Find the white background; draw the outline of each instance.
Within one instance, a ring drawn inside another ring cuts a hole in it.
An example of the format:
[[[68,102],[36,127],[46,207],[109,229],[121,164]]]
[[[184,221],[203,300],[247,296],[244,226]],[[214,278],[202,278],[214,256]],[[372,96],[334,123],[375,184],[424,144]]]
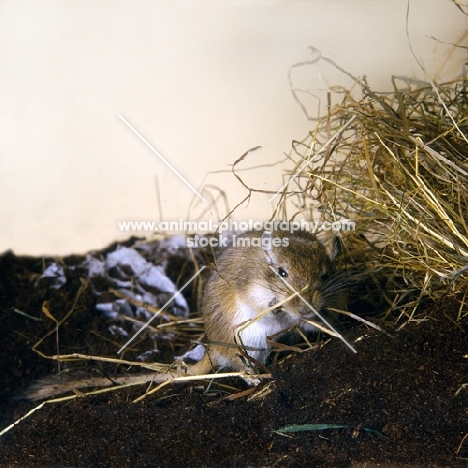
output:
[[[374,90],[391,90],[390,75],[425,76],[410,53],[406,31],[407,0],[233,1],[3,0],[0,5],[0,253],[10,247],[18,254],[67,254],[102,248],[112,241],[130,236],[118,230],[117,220],[168,220],[186,218],[194,194],[145,146],[117,116],[121,113],[193,186],[216,185],[225,190],[231,208],[247,194],[231,174],[214,173],[204,179],[209,171],[225,170],[250,147],[262,146],[243,167],[279,160],[294,139],[302,139],[313,126],[292,97],[287,75],[293,64],[311,59],[308,47],[314,47],[356,76],[366,75]],[[434,40],[466,44],[466,19],[449,0],[410,0],[409,33],[416,56],[424,61],[433,78],[440,80],[458,76],[467,50],[453,49]],[[313,66],[298,70],[298,85],[311,91],[339,83],[351,84],[332,71]],[[263,197],[236,212],[239,219],[264,219],[270,216],[270,206]],[[280,188],[281,174],[258,170],[245,175],[259,187]],[[219,211],[211,206],[204,216],[218,218]]]

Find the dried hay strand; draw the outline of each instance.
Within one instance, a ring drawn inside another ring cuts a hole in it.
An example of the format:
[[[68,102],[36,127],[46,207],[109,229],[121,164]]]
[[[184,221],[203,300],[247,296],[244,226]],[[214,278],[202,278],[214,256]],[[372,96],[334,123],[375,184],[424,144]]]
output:
[[[361,298],[371,302],[374,310],[379,310],[382,318],[413,319],[416,308],[424,298],[436,299],[447,294],[457,294],[463,305],[468,285],[468,204],[467,200],[468,178],[468,105],[465,81],[461,80],[439,85],[392,78],[393,93],[373,93],[365,79],[357,79],[352,89],[343,91],[341,102],[330,106],[326,117],[318,121],[316,127],[305,140],[293,145],[293,152],[301,159],[287,175],[291,182],[282,193],[275,212],[285,219],[314,219],[319,212],[321,222],[335,223],[351,220],[356,230],[340,231],[346,250],[346,264],[356,276],[364,274],[366,278],[358,291]],[[323,146],[338,132],[340,136],[322,152]],[[288,214],[292,206],[295,213]],[[463,314],[461,306],[458,319]]]

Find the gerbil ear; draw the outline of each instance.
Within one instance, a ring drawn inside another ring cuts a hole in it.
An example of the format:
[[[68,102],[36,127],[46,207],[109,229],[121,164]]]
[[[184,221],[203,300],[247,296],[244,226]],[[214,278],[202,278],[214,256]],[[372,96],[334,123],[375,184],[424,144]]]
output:
[[[341,240],[338,236],[334,236],[332,240],[327,248],[327,251],[331,261],[333,262],[336,258],[341,252],[342,248]]]
[[[272,248],[272,233],[269,231],[264,231],[262,235],[262,239],[261,239],[263,251],[264,251],[267,258],[267,260],[270,265],[278,263],[277,262],[277,260]]]

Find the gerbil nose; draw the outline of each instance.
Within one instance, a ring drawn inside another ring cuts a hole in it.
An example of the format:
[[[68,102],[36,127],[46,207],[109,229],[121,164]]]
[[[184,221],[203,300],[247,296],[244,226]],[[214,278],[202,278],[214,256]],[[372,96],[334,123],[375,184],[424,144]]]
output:
[[[327,282],[328,280],[329,282],[330,277],[330,273],[328,272],[326,272],[321,275],[321,280],[322,284]]]
[[[315,288],[306,293],[302,293],[301,296],[303,298],[297,298],[299,302],[298,307],[299,313],[302,315],[308,315],[313,314],[317,310],[318,312],[321,308],[322,302],[322,295],[319,289]]]

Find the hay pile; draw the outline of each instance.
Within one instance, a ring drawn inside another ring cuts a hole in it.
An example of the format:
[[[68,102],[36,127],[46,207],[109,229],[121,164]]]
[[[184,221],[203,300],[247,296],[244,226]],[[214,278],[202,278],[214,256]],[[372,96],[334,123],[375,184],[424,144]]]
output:
[[[461,298],[460,317],[468,283],[468,138],[468,105],[465,81],[461,80],[441,85],[392,79],[394,91],[390,93],[374,93],[364,80],[357,80],[353,89],[345,92],[339,104],[331,106],[327,117],[319,121],[306,140],[294,144],[293,148],[300,160],[288,175],[292,181],[282,194],[276,213],[285,212],[288,205],[290,219],[311,218],[311,211],[319,212],[323,221],[352,220],[355,224],[355,232],[341,233],[346,249],[346,265],[354,272],[367,272],[356,292],[384,317],[412,319],[419,304],[425,298],[436,299],[447,294],[456,294]],[[297,207],[291,214],[290,206]],[[305,159],[311,162],[304,167]]]

